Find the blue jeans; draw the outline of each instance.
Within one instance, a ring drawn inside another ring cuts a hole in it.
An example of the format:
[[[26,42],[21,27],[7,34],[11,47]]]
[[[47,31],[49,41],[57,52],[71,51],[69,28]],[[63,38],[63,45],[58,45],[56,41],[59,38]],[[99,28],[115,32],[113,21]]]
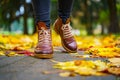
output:
[[[35,19],[36,23],[40,21],[43,22],[45,22],[47,27],[50,28],[50,0],[32,0],[33,9],[35,14]],[[58,0],[58,16],[62,19],[63,23],[65,23],[68,17],[69,19],[70,15],[72,9],[73,1],[75,0]]]

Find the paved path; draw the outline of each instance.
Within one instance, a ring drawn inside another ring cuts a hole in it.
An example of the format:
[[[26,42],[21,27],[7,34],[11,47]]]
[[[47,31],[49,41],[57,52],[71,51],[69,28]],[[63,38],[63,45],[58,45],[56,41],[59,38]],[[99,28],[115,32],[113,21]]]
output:
[[[59,73],[49,74],[50,75],[46,74],[44,74],[41,72],[46,71],[52,71],[57,70],[52,68],[53,64],[54,63],[49,60],[51,59],[37,59],[33,57],[24,56],[16,57],[12,57],[0,56],[0,80],[120,80],[120,77],[115,76],[111,75],[107,76],[79,76],[79,75],[75,77],[61,77],[57,74]],[[65,53],[61,53],[60,51],[54,51],[54,58],[52,59],[59,61],[68,61],[70,60],[81,59],[79,58],[74,57],[69,54]],[[79,53],[81,53],[80,51]]]

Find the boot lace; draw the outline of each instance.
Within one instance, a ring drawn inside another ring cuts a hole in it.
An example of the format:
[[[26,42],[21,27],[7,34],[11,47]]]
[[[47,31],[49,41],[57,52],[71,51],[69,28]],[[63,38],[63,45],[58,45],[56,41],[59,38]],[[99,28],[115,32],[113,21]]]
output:
[[[66,24],[61,27],[61,28],[63,32],[63,37],[65,38],[69,38],[73,36],[71,30],[72,32],[72,26],[71,28],[70,24]]]
[[[38,40],[39,44],[45,44],[43,45],[48,44],[46,45],[50,44],[51,40],[50,34],[50,30],[46,30],[42,29],[38,31],[39,36],[38,34]]]

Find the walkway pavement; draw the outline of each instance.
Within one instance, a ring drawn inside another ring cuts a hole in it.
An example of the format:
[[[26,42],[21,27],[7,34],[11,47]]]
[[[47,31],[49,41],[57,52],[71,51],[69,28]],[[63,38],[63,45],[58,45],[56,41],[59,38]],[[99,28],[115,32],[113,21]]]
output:
[[[61,77],[57,74],[59,73],[48,74],[44,74],[41,72],[46,71],[53,71],[57,70],[52,68],[52,67],[54,63],[49,59],[37,59],[33,57],[26,56],[12,57],[0,56],[0,80],[120,80],[120,77],[115,76],[111,75],[107,76],[79,76],[79,75],[75,77]],[[54,52],[54,58],[52,59],[59,61],[66,61],[79,59],[81,58],[78,58],[74,57],[67,53],[59,52],[62,50],[57,50],[57,48]],[[78,52],[81,54],[82,54],[82,52]]]

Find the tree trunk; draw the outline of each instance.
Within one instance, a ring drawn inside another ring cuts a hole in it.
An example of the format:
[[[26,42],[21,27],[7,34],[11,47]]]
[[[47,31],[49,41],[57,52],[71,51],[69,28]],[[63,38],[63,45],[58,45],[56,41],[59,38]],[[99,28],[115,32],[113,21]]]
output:
[[[103,36],[104,32],[104,24],[101,23],[101,27],[102,29],[101,33]]]
[[[92,13],[91,9],[91,7],[89,7],[87,1],[88,1],[90,0],[86,0],[84,1],[85,7],[84,13],[85,15],[86,23],[86,27],[88,35],[92,35],[93,34],[92,21],[92,17],[91,19],[92,15],[91,13]],[[89,11],[89,9],[90,9],[90,10]],[[90,12],[90,11],[91,11],[91,12]]]
[[[107,0],[108,2],[109,9],[110,15],[110,22],[109,29],[109,33],[119,33],[120,31],[118,21],[117,14],[116,1],[117,0]]]
[[[28,34],[28,30],[27,23],[27,10],[26,12],[27,8],[27,5],[25,1],[25,0],[24,1],[24,12],[25,10],[24,15],[24,34]]]
[[[11,32],[11,27],[12,26],[8,25],[8,31]]]
[[[33,30],[33,34],[37,32],[37,28],[35,23],[35,19],[34,21],[34,25]]]

